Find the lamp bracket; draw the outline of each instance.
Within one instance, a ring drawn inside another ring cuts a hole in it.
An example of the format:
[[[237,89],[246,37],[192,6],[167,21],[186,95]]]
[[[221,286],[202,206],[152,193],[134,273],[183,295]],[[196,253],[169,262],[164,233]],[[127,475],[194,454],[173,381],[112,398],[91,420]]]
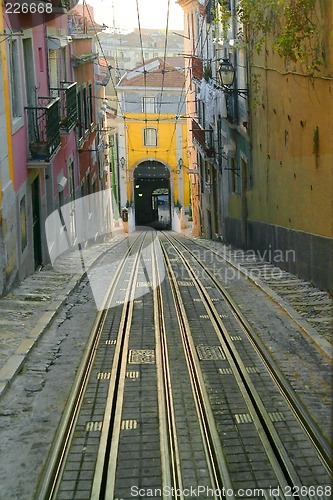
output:
[[[222,90],[225,94],[230,95],[237,95],[245,99],[248,97],[248,90],[246,89],[240,89],[228,87],[229,86],[215,84],[215,88],[219,90]]]

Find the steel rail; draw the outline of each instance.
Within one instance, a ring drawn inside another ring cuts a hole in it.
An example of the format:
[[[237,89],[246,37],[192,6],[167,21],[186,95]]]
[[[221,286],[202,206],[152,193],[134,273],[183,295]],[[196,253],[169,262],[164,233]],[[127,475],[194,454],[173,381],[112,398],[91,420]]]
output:
[[[108,307],[116,290],[117,285],[122,272],[125,267],[128,257],[138,241],[138,236],[127,250],[120,261],[112,282],[108,288],[104,297],[101,308],[97,313],[89,338],[64,410],[60,421],[48,456],[34,496],[34,500],[43,500],[55,498],[59,485],[63,469],[75,426],[79,413],[81,407],[84,394],[88,381],[101,333],[108,314]],[[110,251],[108,249],[103,255]]]
[[[139,263],[141,256],[140,252],[144,243],[144,237],[140,245],[132,267],[126,292],[117,338],[116,347],[113,360],[106,405],[103,422],[94,477],[90,500],[98,500],[102,498],[105,500],[113,500],[115,487],[117,459],[121,427],[121,417],[123,404],[125,379],[127,364],[130,331],[133,314],[134,302],[135,293],[136,289],[133,285],[138,276],[139,268]]]
[[[183,254],[172,241],[172,239],[180,244],[176,239],[165,235],[166,240],[174,247],[193,281],[201,297],[201,299],[213,324],[218,337],[246,402],[250,413],[268,457],[276,474],[282,488],[288,485],[299,487],[300,492],[302,483],[277,432],[259,395],[256,390],[234,345],[227,330],[224,325],[207,291],[198,278],[188,261],[184,258]],[[188,249],[184,244],[183,246],[194,258],[205,271],[205,266]],[[300,493],[299,498],[304,499],[309,498]]]
[[[329,444],[314,421],[279,367],[272,357],[263,343],[247,320],[242,312],[231,296],[209,268],[199,260],[193,252],[185,245],[177,239],[175,239],[179,244],[189,252],[202,268],[213,282],[224,298],[233,312],[240,325],[263,362],[270,375],[283,395],[289,406],[307,434],[315,447],[322,462],[329,474],[332,475],[332,450]],[[202,247],[202,245],[197,246]]]
[[[183,485],[177,434],[176,422],[174,410],[172,387],[167,342],[162,291],[160,286],[161,280],[157,256],[161,250],[154,241],[152,248],[153,293],[154,311],[156,365],[158,390],[158,400],[160,431],[161,462],[162,476],[162,492],[164,488],[173,485],[175,499],[184,500]]]
[[[221,499],[234,500],[233,488],[226,462],[221,446],[219,437],[202,373],[199,364],[185,308],[181,296],[178,284],[168,256],[163,246],[162,248],[163,253],[166,265],[168,277],[171,285],[184,351],[192,388],[193,396],[197,412],[203,440],[208,468],[213,486],[214,494],[214,499]],[[225,496],[221,493],[225,491]]]

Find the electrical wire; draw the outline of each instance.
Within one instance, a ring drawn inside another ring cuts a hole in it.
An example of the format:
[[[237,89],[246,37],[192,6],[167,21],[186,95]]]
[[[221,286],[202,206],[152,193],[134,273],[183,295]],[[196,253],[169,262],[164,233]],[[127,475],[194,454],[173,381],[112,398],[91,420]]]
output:
[[[158,113],[158,124],[161,112],[161,108],[163,100],[163,93],[164,89],[165,75],[166,57],[167,51],[169,22],[170,8],[170,0],[168,0],[167,13],[166,28],[165,33],[165,37],[164,56],[163,60],[162,81],[161,94]]]
[[[83,0],[83,5],[86,7],[88,15],[90,19],[91,24],[94,30],[94,35],[101,51],[104,59],[107,65],[107,67],[110,77],[111,82],[116,96],[117,104],[122,115],[124,115],[123,111],[122,110],[122,106],[118,98],[117,91],[116,87],[111,70],[109,67],[108,62],[103,49],[96,27],[95,22],[92,18],[86,0]]]
[[[184,103],[182,105],[182,94],[183,96],[185,90],[188,77],[191,70],[191,65],[188,65],[187,71],[185,77],[184,84],[180,95],[177,112],[176,116],[180,116],[181,107]],[[170,139],[170,147],[172,143],[173,142],[177,127],[175,126],[177,125],[175,122],[173,133]],[[195,53],[196,54],[200,40],[200,37],[198,37],[194,48],[194,52],[193,57]],[[204,42],[201,46],[205,46],[211,28],[210,24],[208,31],[207,29],[206,36]],[[201,34],[202,32],[203,26],[205,18],[202,15],[201,25],[199,31]],[[190,91],[190,85],[186,92],[184,97],[186,103],[187,101],[187,96],[189,95]]]
[[[144,120],[145,124],[150,123],[155,123],[159,124],[160,121],[170,121],[172,118],[161,118],[161,108],[162,104],[172,104],[168,101],[163,101],[163,95],[165,92],[165,74],[169,72],[176,72],[186,68],[174,68],[166,69],[167,51],[169,31],[170,0],[168,0],[167,21],[166,20],[165,39],[163,65],[161,72],[163,76],[162,79],[161,96],[159,104],[158,118],[147,119],[146,103],[144,103],[145,118]],[[115,58],[116,68],[110,67],[97,31],[96,26],[89,9],[86,0],[83,0],[83,4],[86,8],[87,13],[92,27],[94,31],[94,36],[98,44],[103,57],[106,63],[110,78],[115,94],[117,106],[124,121],[128,119],[131,121],[142,121],[142,118],[136,119],[126,116],[122,108],[122,104],[119,99],[116,85],[113,79],[111,69],[116,69],[118,77],[120,77],[120,71],[124,69],[119,67],[117,57]],[[138,0],[136,0],[139,33],[142,61],[144,68],[144,77],[145,97],[147,97],[147,71],[145,67],[143,42],[141,26]],[[189,88],[183,96],[186,85],[186,78],[190,68],[188,66],[181,93],[178,103],[176,117],[181,116],[180,112],[185,103],[192,101],[186,99],[189,93]],[[145,148],[135,149],[129,145],[129,150],[139,152],[143,151],[153,153],[156,157],[157,152],[172,153],[172,144],[178,123],[174,123],[173,132],[170,141],[170,147],[163,151],[159,149],[153,150],[148,150]],[[114,32],[115,31],[114,4],[112,0]],[[6,38],[0,41],[3,42],[15,35],[8,34]],[[204,17],[200,29],[201,32],[203,27]],[[5,17],[4,19],[9,29],[10,28]],[[198,38],[196,50],[199,42]],[[186,116],[181,117],[186,119]],[[134,69],[133,71],[140,71]],[[125,101],[130,103],[131,101]],[[208,36],[208,31],[206,37]]]
[[[165,92],[164,84],[167,47],[169,15],[170,0],[168,0],[168,11],[166,29],[166,37],[162,72],[163,76],[161,97],[158,118],[147,118],[146,103],[145,101],[143,105],[144,111],[144,119],[131,117],[125,114],[118,96],[118,90],[112,76],[111,69],[106,58],[103,47],[97,32],[94,20],[92,18],[88,8],[87,10],[90,20],[95,32],[95,36],[104,59],[106,61],[112,84],[115,93],[117,105],[121,116],[125,123],[126,120],[133,121],[144,121],[145,124],[152,123],[158,123],[161,121],[170,121],[172,118],[161,118],[161,105],[163,97],[163,92]],[[175,116],[177,121],[177,117],[186,118],[181,114],[181,110],[186,102],[194,102],[187,98],[191,92],[190,86],[185,93],[187,78],[191,69],[189,64],[184,80],[184,83],[181,91]],[[143,39],[140,18],[139,5],[138,0],[136,0],[136,5],[137,13],[141,55],[142,59],[144,80],[145,98],[147,98],[147,71],[145,67]],[[176,131],[178,122],[176,121],[173,127],[173,131],[169,141],[170,146],[164,152],[172,152],[172,145]],[[201,46],[204,48],[211,28],[211,24],[207,30],[205,39]],[[131,142],[130,137],[127,137],[129,144],[129,150],[139,152],[147,149],[142,149],[136,150],[130,147]],[[202,33],[203,26],[205,18],[202,15],[201,25],[198,31]],[[198,36],[193,56],[196,52],[201,39]],[[121,68],[116,64],[116,70],[119,75]],[[83,0],[83,4],[87,6],[86,0]],[[139,70],[134,69],[133,71],[143,72]],[[168,71],[178,71],[174,69]],[[155,152],[157,151],[163,152],[159,149]],[[113,30],[116,30],[115,25]],[[131,101],[126,101],[126,103]]]
[[[143,104],[144,111],[145,117],[145,123],[147,123],[147,112],[146,108],[147,96],[147,72],[145,64],[143,46],[142,34],[141,27],[140,19],[139,6],[138,0],[136,0],[137,15],[138,23],[139,35],[141,51],[142,60],[143,68],[144,82],[145,94],[145,98]]]

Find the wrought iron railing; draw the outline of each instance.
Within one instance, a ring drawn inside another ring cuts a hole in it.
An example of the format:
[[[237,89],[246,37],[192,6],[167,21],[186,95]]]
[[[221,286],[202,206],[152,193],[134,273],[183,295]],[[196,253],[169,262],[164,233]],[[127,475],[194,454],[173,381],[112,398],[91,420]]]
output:
[[[214,157],[215,151],[214,153],[213,130],[211,129],[202,129],[196,120],[192,120],[192,137],[197,143],[200,147],[205,155],[210,158]]]
[[[50,88],[51,92],[56,94],[60,99],[60,128],[68,132],[73,129],[77,122],[78,115],[77,110],[77,97],[76,92],[77,82],[64,82],[60,82],[61,87],[57,88]]]
[[[29,148],[32,159],[50,161],[57,151],[60,145],[60,111],[60,101],[59,97],[55,98],[51,97],[38,97],[38,106],[34,107],[26,107],[29,132]]]

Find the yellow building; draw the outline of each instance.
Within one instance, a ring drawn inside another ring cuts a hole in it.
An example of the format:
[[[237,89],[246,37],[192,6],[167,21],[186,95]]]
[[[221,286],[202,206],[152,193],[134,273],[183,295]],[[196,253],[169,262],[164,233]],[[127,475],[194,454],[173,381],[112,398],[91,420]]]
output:
[[[165,59],[157,58],[153,59],[125,74],[117,86],[118,102],[117,126],[118,130],[118,154],[120,201],[121,207],[130,206],[135,209],[135,224],[170,228],[175,207],[183,207],[187,212],[190,204],[190,194],[188,174],[187,133],[185,111],[185,92],[184,59],[179,57]]]
[[[247,192],[250,244],[252,248],[279,253],[280,265],[328,290],[333,290],[333,63],[333,2],[317,0],[312,14],[315,30],[312,40],[303,39],[307,60],[302,62],[278,55],[272,47],[272,40],[268,40],[259,55],[254,53],[250,71],[257,81],[256,101],[252,111],[252,147],[253,179],[252,188]],[[320,56],[321,62],[315,67],[310,45]],[[286,252],[293,250],[293,259],[284,259]]]

